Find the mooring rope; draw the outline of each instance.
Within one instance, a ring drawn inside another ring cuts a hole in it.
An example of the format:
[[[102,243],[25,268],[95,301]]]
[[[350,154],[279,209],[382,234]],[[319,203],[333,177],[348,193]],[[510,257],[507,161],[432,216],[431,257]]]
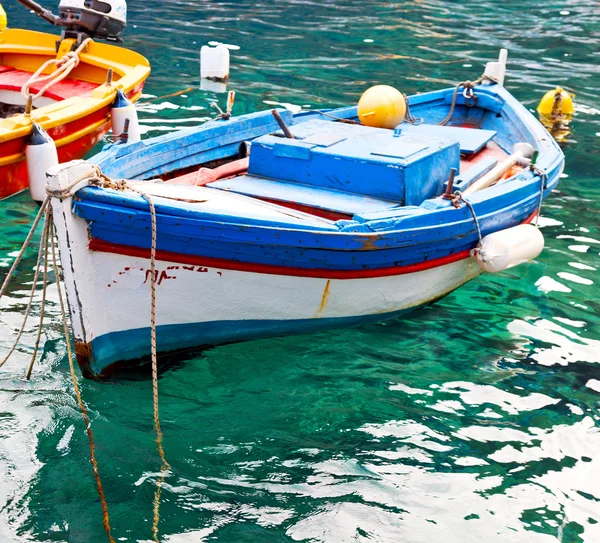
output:
[[[152,198],[147,194],[142,191],[129,187],[130,189],[139,194],[147,201],[150,209],[151,219],[151,236],[150,275],[151,279],[150,283],[151,291],[151,350],[152,372],[153,398],[153,410],[157,449],[161,462],[161,475],[157,481],[157,486],[155,492],[153,506],[153,524],[152,529],[154,541],[159,542],[158,531],[158,526],[160,519],[160,501],[162,490],[162,485],[165,479],[167,472],[171,469],[169,464],[166,459],[163,446],[163,435],[160,422],[159,409],[158,372],[157,347],[156,322],[156,285],[157,281],[156,266],[157,230],[156,210]]]
[[[16,349],[24,331],[32,307],[32,303],[37,289],[40,267],[42,259],[44,246],[44,241],[47,235],[48,223],[46,220],[43,227],[43,232],[40,240],[34,276],[29,298],[21,326],[17,334],[11,347],[8,352],[0,362],[0,369],[8,361]]]
[[[108,508],[99,472],[95,449],[95,444],[88,412],[82,398],[74,365],[70,333],[65,306],[60,285],[60,278],[55,249],[55,244],[51,242],[53,268],[56,280],[57,289],[63,327],[66,343],[68,360],[69,364],[71,377],[76,397],[86,428],[86,432],[88,437],[90,454],[90,461],[92,465],[98,493],[101,503],[103,518],[103,524],[110,543],[116,543],[111,533]],[[52,234],[52,241],[54,238],[54,226],[51,220],[52,213],[50,212],[48,217]]]
[[[477,233],[480,245],[483,243],[483,239],[479,221],[473,206],[464,196],[461,191],[456,191],[453,195],[454,197],[452,201],[455,208],[459,208],[461,201],[465,203],[471,214],[473,218]],[[474,248],[471,252],[471,257],[478,250]]]
[[[537,167],[536,165],[531,166],[531,171],[536,175],[540,177],[540,192],[537,209],[537,214],[535,220],[535,226],[539,228],[539,220],[541,213],[544,192],[547,188],[548,175],[546,171]]]
[[[67,53],[59,59],[51,59],[44,63],[23,85],[21,91],[23,95],[27,100],[31,99],[33,101],[40,97],[50,88],[67,77],[71,72],[75,68],[79,65],[80,61],[79,55],[86,49],[89,43],[93,41],[91,38],[86,38],[76,50]],[[37,84],[41,84],[45,83],[43,87],[34,95],[30,90],[31,87]],[[47,75],[42,75],[45,70],[54,65],[55,71]]]
[[[28,247],[40,221],[44,214],[46,208],[49,202],[49,198],[46,196],[36,216],[25,240],[17,256],[7,274],[0,290],[0,300],[5,292],[7,287],[24,255],[26,250]]]
[[[38,350],[45,310],[48,276],[48,268],[50,256],[49,246],[51,245],[52,263],[55,276],[67,353],[73,385],[78,404],[84,421],[89,442],[90,458],[96,482],[97,491],[100,499],[103,516],[103,524],[108,537],[109,543],[116,543],[111,533],[108,508],[99,472],[95,449],[95,444],[88,412],[83,401],[76,374],[71,346],[71,340],[65,306],[63,299],[54,241],[54,226],[52,220],[52,210],[49,204],[49,196],[47,196],[42,204],[25,241],[22,246],[0,290],[0,297],[3,295],[21,260],[28,246],[41,219],[45,215],[44,225],[39,247],[34,278],[28,305],[24,316],[23,323],[11,348],[6,356],[0,363],[0,367],[4,365],[13,353],[21,337],[27,321],[38,282],[42,256],[44,260],[44,270],[42,303],[38,333],[34,350],[27,373],[27,380],[30,377]]]
[[[469,98],[476,101],[477,98],[473,92],[474,87],[480,84],[484,81],[489,81],[492,83],[499,83],[496,79],[490,76],[484,74],[472,82],[468,80],[460,83],[455,87],[452,98],[449,111],[447,115],[439,124],[441,126],[447,125],[450,121],[452,119],[457,101],[458,92],[462,86],[463,92],[465,99]]]
[[[409,98],[406,94],[403,94],[406,106],[406,110],[404,120],[408,123],[416,126],[423,123],[424,119],[420,117],[414,117],[412,114],[410,109]]]
[[[157,224],[156,209],[152,197],[143,191],[133,186],[125,180],[116,181],[103,174],[99,166],[94,166],[91,172],[76,179],[64,188],[57,190],[47,189],[47,194],[51,197],[57,198],[62,200],[70,197],[81,188],[91,185],[122,191],[129,190],[138,194],[148,202],[151,218],[151,243],[150,266],[151,311],[150,315],[151,333],[151,353],[153,404],[153,413],[156,436],[156,445],[161,464],[160,470],[161,474],[158,479],[153,502],[153,523],[152,530],[154,541],[158,542],[158,526],[160,519],[160,502],[162,491],[162,486],[168,472],[171,468],[166,459],[163,444],[163,434],[160,421],[159,408],[158,367],[156,321],[156,285],[157,281],[156,264],[157,238]]]
[[[30,380],[33,369],[39,348],[44,321],[48,279],[48,256],[49,254],[48,249],[49,243],[54,241],[50,239],[50,229],[48,226],[51,220],[51,207],[47,205],[46,212],[45,222],[44,251],[44,273],[42,283],[43,287],[40,311],[40,316],[37,335],[33,353],[30,362],[26,375],[26,379]]]

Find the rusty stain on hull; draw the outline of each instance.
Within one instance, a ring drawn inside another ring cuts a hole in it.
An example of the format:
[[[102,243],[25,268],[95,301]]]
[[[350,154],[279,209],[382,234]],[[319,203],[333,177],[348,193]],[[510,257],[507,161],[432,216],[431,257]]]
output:
[[[330,285],[331,281],[332,280],[328,279],[325,286],[318,311],[315,313],[315,317],[317,317],[322,313],[326,306],[329,298],[330,292]]]

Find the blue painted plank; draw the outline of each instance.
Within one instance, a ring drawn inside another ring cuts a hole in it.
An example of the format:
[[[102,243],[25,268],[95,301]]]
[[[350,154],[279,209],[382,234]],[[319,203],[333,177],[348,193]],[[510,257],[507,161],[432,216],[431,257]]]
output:
[[[476,153],[480,150],[496,135],[496,131],[450,126],[443,126],[427,124],[412,125],[404,123],[399,127],[403,134],[412,134],[430,136],[444,140],[459,141],[461,154],[472,154]]]
[[[165,173],[189,166],[191,156],[218,149],[227,145],[234,145],[237,153],[237,147],[242,141],[249,140],[277,130],[278,126],[270,112],[260,112],[233,118],[228,121],[213,121],[197,127],[183,130],[148,140],[141,145],[137,143],[109,146],[90,160],[100,166],[106,175],[117,177],[147,179],[158,172]],[[282,110],[280,113],[286,122],[291,123],[292,119],[290,112]]]
[[[271,200],[296,203],[322,209],[351,215],[399,207],[397,202],[373,198],[345,192],[296,183],[271,180],[249,175],[213,182],[208,186],[220,189]]]

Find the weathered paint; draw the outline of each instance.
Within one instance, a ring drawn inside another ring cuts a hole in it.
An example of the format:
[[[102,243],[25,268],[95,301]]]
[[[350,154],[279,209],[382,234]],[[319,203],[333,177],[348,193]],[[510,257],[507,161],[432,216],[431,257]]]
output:
[[[149,273],[150,219],[147,202],[140,194],[88,187],[79,191],[75,199],[52,201],[76,341],[83,346],[82,364],[95,375],[119,360],[143,357],[149,353],[150,280],[156,280],[159,351],[163,351],[348,325],[392,317],[436,300],[481,273],[469,252],[478,241],[473,215],[466,206],[436,205],[437,198],[423,205],[364,210],[349,219],[336,221],[215,188],[143,183],[137,187],[151,194],[158,213],[157,267],[154,279]],[[172,172],[208,156],[212,159],[235,155],[237,144],[246,137],[254,138],[273,130],[273,120],[263,113],[213,123],[146,142],[108,148],[97,158],[109,175],[124,177]],[[549,172],[544,198],[556,185],[565,160],[561,151],[537,121],[504,88],[478,87],[481,123],[497,132],[498,152],[505,153],[515,141],[526,140],[541,150],[539,165]],[[527,170],[517,177],[473,195],[471,200],[484,235],[527,221],[537,209],[541,185],[539,176]],[[416,97],[412,112],[435,120],[445,114],[451,89]],[[55,168],[50,183],[53,188],[64,187],[92,169],[82,162]],[[473,117],[469,108],[458,104],[455,116],[459,124]],[[318,113],[295,116],[297,123],[306,122]],[[320,208],[335,207],[324,193]],[[311,207],[295,192],[296,205]],[[351,107],[337,113],[350,117],[356,113]],[[503,126],[493,120],[499,112],[504,120]],[[313,190],[303,195],[314,197]]]
[[[164,332],[160,351],[205,344],[216,344],[281,333],[297,333],[372,320],[410,310],[445,295],[480,273],[478,265],[469,257],[454,262],[409,273],[353,279],[331,279],[260,273],[205,266],[193,266],[177,261],[160,261],[157,265],[157,290],[157,324]],[[79,344],[92,346],[88,364],[94,373],[100,373],[104,366],[122,359],[135,358],[149,354],[149,342],[141,341],[150,319],[149,258],[139,256],[129,256],[89,250],[87,246],[87,222],[71,213],[69,201],[52,200],[75,338]],[[86,164],[67,169],[63,165],[56,168],[63,182],[85,172]],[[101,357],[96,356],[95,345],[101,345]],[[190,293],[194,293],[194,303],[190,303]],[[51,178],[51,187],[58,178]],[[131,338],[126,332],[132,330]]]

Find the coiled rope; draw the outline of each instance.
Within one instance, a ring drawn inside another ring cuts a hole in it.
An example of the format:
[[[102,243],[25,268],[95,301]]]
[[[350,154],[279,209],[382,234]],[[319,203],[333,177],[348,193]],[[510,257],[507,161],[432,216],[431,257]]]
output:
[[[80,55],[93,40],[87,37],[76,50],[67,53],[59,59],[51,59],[44,63],[25,83],[22,87],[21,92],[26,99],[34,101],[43,95],[50,88],[67,77],[80,63]],[[42,88],[35,94],[30,91],[31,86],[43,84]],[[55,71],[47,75],[42,75],[50,66],[55,66]]]

